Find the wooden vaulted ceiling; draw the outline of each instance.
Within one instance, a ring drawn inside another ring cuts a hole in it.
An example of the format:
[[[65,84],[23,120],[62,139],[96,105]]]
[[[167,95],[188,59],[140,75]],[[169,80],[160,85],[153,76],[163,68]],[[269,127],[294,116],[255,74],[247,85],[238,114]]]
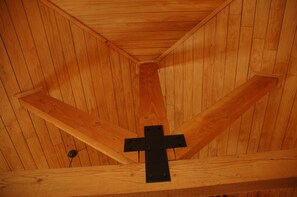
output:
[[[121,48],[138,60],[143,61],[156,59],[183,36],[222,4],[226,0],[204,0],[194,1],[190,0],[184,1],[156,0],[152,0],[136,1],[138,0],[126,1],[117,0],[111,1],[93,1],[51,0],[52,3],[91,28],[97,32],[109,41]]]
[[[0,49],[0,140],[0,171],[12,171],[68,167],[69,162],[66,153],[73,148],[79,150],[79,155],[72,162],[73,167],[113,164],[116,162],[49,123],[30,113],[20,106],[15,94],[36,88],[43,88],[53,97],[95,116],[136,133],[139,129],[139,73],[137,61],[158,60],[160,65],[159,74],[170,130],[172,131],[217,101],[256,74],[279,77],[278,87],[239,118],[234,124],[201,150],[194,158],[200,158],[261,152],[265,151],[297,148],[297,39],[296,32],[297,5],[296,0],[284,0],[182,1],[119,1],[67,1],[51,0],[50,2],[42,0],[2,0],[0,4],[0,32],[1,36]],[[243,194],[243,196],[295,196],[297,191],[291,188]],[[106,42],[97,32],[112,43]],[[217,6],[221,9],[212,12]],[[204,16],[207,20],[201,23]]]

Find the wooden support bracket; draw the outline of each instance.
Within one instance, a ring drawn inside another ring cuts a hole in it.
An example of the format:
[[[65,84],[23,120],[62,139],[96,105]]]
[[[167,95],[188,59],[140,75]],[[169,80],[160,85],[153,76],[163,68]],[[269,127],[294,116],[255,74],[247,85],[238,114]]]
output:
[[[245,112],[259,100],[276,87],[278,79],[274,77],[260,76],[256,75],[244,84],[234,90],[229,94],[207,109],[196,116],[191,120],[185,123],[180,127],[173,132],[179,134],[184,134],[188,145],[186,148],[178,149],[175,151],[177,159],[185,159],[190,158],[199,151],[206,145],[210,143],[213,139],[230,126],[232,122],[233,122]]]
[[[60,101],[39,91],[33,91],[27,95],[26,93],[19,97],[20,103],[28,110],[39,117],[53,124],[64,131],[89,145],[101,152],[112,158],[120,163],[125,164],[136,162],[138,161],[138,157],[137,153],[124,153],[124,142],[125,138],[134,138],[138,136],[136,134],[99,119],[91,116],[87,113]]]

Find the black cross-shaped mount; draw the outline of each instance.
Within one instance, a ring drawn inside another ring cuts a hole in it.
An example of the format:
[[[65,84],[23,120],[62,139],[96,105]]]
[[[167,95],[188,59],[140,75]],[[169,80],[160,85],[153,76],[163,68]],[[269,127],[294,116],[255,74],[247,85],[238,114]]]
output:
[[[154,126],[144,126],[144,138],[133,138],[125,139],[124,152],[141,151],[145,151],[146,180],[147,183],[158,182],[171,181],[168,161],[166,149],[172,148],[185,147],[187,146],[185,140],[184,135],[176,135],[164,136],[163,129],[162,125],[158,125]]]

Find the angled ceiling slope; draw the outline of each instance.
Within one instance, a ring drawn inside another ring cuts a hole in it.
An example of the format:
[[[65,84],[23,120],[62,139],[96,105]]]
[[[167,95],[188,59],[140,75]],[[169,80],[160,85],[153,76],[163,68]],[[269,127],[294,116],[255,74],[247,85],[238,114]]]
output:
[[[84,24],[127,53],[132,56],[137,60],[142,61],[150,61],[155,60],[167,51],[188,32],[196,26],[203,22],[207,21],[215,10],[220,10],[222,6],[227,5],[230,0],[188,0],[184,1],[174,0],[175,1],[167,0],[114,0],[110,1],[100,0],[78,1],[80,0],[43,0],[43,2],[54,5]]]

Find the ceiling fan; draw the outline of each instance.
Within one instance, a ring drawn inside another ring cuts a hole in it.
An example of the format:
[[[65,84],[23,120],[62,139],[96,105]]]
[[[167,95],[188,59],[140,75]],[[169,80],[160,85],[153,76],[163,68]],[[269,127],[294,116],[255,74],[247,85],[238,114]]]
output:
[[[169,160],[182,159],[189,159],[229,126],[234,121],[277,85],[277,78],[265,76],[255,76],[210,107],[196,116],[172,132],[173,136],[170,137],[169,123],[166,117],[166,113],[158,75],[158,64],[154,63],[146,63],[139,65],[140,73],[139,79],[140,97],[139,122],[141,130],[137,130],[137,134],[92,116],[65,103],[47,95],[39,90],[35,90],[27,92],[18,97],[22,105],[31,112],[43,119],[54,124],[59,128],[112,158],[122,164],[136,163],[144,160],[143,153],[139,159],[138,153],[133,151],[145,150],[146,154],[146,167],[151,158],[147,154],[155,143],[164,141],[156,147],[166,153],[166,157],[165,168],[152,166],[147,171],[146,182],[165,181],[171,180],[168,168],[167,154]],[[152,136],[149,144],[147,139],[150,134],[154,133],[158,130],[162,130],[159,137]],[[152,170],[158,171],[156,180]],[[156,157],[153,163],[159,160],[165,159]],[[172,150],[174,147],[184,147]],[[162,137],[164,131],[166,138]],[[159,178],[163,176],[164,180]],[[146,135],[144,139],[144,131]]]

